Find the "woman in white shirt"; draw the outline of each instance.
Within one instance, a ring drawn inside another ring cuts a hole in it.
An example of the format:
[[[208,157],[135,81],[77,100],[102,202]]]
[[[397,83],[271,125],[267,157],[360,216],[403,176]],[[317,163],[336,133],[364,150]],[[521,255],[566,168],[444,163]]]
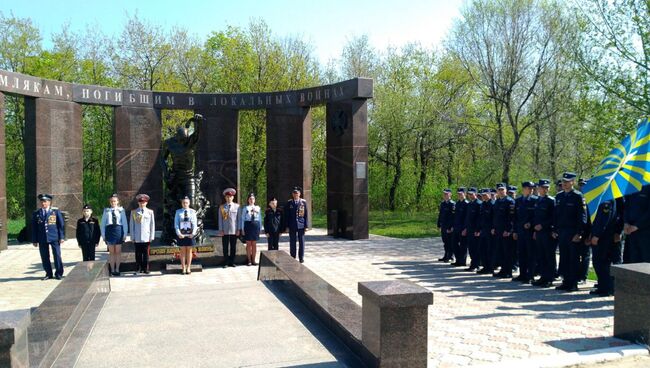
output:
[[[114,193],[109,198],[110,207],[104,209],[100,228],[102,237],[107,245],[109,252],[109,263],[111,270],[111,275],[116,276],[120,276],[121,250],[121,245],[125,240],[128,233],[128,223],[124,208],[119,205],[119,200],[118,195]]]
[[[176,211],[174,222],[176,234],[178,238],[177,243],[181,247],[180,255],[183,274],[191,274],[192,248],[195,244],[195,239],[198,229],[197,227],[198,223],[195,209],[190,208],[190,198],[186,195],[181,201],[181,208]]]
[[[240,231],[246,242],[246,248],[248,260],[248,266],[257,265],[255,261],[256,257],[256,243],[259,239],[259,235],[261,226],[261,211],[259,206],[255,205],[255,197],[254,193],[249,193],[247,200],[247,205],[240,207],[240,213],[238,217],[238,229]]]

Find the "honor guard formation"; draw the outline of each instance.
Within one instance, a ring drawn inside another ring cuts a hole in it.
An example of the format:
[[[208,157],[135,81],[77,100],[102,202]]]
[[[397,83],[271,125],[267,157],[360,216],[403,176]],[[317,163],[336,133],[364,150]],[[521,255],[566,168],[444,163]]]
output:
[[[574,188],[576,173],[565,172],[557,183],[557,193],[553,196],[549,193],[552,182],[548,179],[541,179],[536,182],[522,182],[520,196],[516,186],[499,183],[493,188],[458,188],[456,201],[452,200],[452,189],[443,189],[443,200],[440,204],[437,225],[441,232],[445,252],[439,260],[478,274],[489,274],[497,278],[509,278],[513,281],[545,288],[553,287],[564,292],[578,291],[578,286],[585,283],[591,262],[599,281],[590,294],[602,296],[613,295],[614,285],[609,269],[611,264],[650,262],[650,248],[647,243],[650,236],[650,186],[643,187],[641,191],[615,200],[606,200],[599,204],[592,224],[583,194],[579,190],[588,182],[582,179],[578,180],[578,189]]]
[[[277,199],[272,197],[264,213],[256,203],[255,194],[251,193],[247,196],[246,205],[240,205],[233,201],[237,191],[230,187],[223,191],[223,203],[218,208],[218,236],[222,238],[223,253],[224,259],[222,267],[235,267],[235,253],[238,240],[246,244],[248,266],[256,265],[257,243],[262,230],[268,239],[268,250],[278,250],[280,234],[288,232],[290,241],[290,252],[292,257],[304,263],[305,244],[304,235],[308,227],[308,204],[301,196],[302,188],[292,187],[290,199],[280,208]],[[77,220],[76,239],[82,251],[83,261],[95,261],[95,249],[103,238],[109,253],[108,262],[111,276],[120,276],[121,248],[127,239],[133,242],[138,273],[149,274],[149,251],[151,243],[155,237],[155,212],[147,207],[151,197],[146,194],[138,194],[135,198],[139,206],[128,213],[120,204],[118,194],[114,193],[108,198],[109,206],[103,210],[101,220],[92,216],[92,207],[87,204],[82,207],[82,217]],[[42,280],[63,278],[63,265],[60,246],[65,240],[65,219],[57,208],[51,206],[54,197],[49,194],[38,194],[41,207],[33,213],[31,221],[31,233],[33,246],[39,248],[43,268],[46,273]],[[183,274],[191,274],[192,248],[198,244],[197,235],[198,227],[197,212],[192,206],[192,196],[184,196],[180,201],[180,207],[174,214],[173,221],[177,245],[180,249],[180,257]],[[54,259],[55,273],[52,269],[50,249]]]

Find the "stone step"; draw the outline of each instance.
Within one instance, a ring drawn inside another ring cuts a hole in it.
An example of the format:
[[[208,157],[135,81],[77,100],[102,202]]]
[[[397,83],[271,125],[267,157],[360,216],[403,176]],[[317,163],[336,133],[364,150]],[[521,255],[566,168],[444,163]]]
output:
[[[180,264],[174,264],[165,264],[165,268],[161,270],[162,273],[169,274],[181,274],[182,272],[182,268]],[[201,264],[197,264],[193,263],[190,267],[191,272],[202,272],[203,269]]]

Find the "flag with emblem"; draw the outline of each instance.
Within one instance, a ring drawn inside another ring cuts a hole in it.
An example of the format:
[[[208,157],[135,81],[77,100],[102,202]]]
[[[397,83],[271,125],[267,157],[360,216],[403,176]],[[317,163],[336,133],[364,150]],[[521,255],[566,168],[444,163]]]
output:
[[[583,188],[583,192],[592,222],[594,221],[598,207],[602,202],[620,197],[640,191],[644,185],[650,185],[650,123],[647,118],[639,123],[634,131],[629,135],[601,161],[594,175]]]

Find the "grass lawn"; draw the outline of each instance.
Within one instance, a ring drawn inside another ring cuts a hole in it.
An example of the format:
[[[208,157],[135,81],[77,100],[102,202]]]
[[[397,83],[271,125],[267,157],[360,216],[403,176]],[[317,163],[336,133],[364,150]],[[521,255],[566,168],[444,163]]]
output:
[[[428,212],[419,213],[401,212],[377,211],[371,211],[369,214],[369,229],[371,234],[379,235],[398,238],[417,238],[439,236],[441,235],[436,227],[435,220],[430,216]],[[326,214],[315,214],[312,220],[312,227],[326,228]]]

